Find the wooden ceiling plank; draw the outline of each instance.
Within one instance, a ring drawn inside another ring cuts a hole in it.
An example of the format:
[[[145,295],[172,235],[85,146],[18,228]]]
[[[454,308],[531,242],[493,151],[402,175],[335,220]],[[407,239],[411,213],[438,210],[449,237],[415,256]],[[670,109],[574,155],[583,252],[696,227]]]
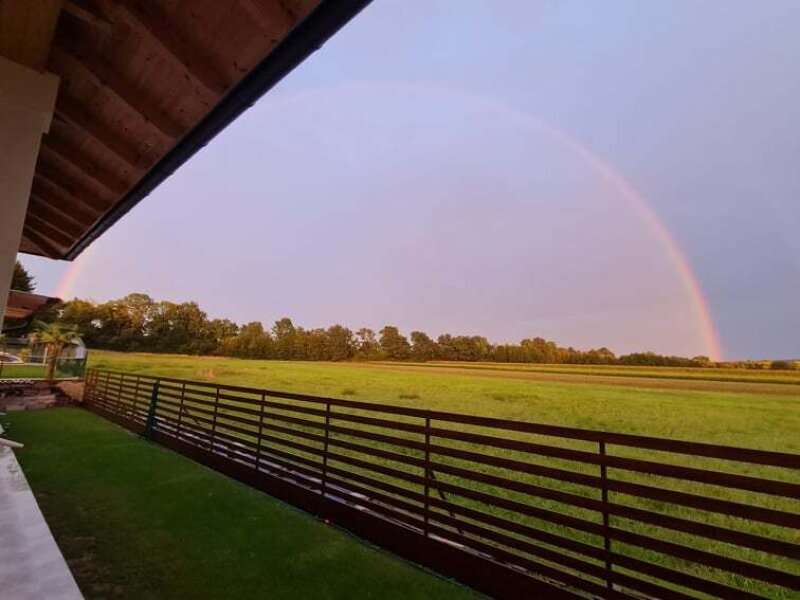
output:
[[[110,208],[113,203],[106,201],[85,189],[82,183],[74,180],[73,176],[67,174],[58,166],[50,162],[40,154],[40,159],[37,165],[36,177],[46,180],[50,184],[81,204],[85,206],[97,214],[101,214]]]
[[[44,256],[55,259],[62,258],[63,252],[56,247],[57,246],[32,230],[29,226],[25,225],[23,228],[23,233],[27,240],[39,248]]]
[[[42,151],[52,153],[62,160],[70,164],[83,174],[101,185],[109,191],[116,195],[121,195],[127,191],[129,185],[110,172],[94,163],[91,159],[86,157],[81,150],[68,144],[52,135],[43,137]]]
[[[63,11],[68,14],[85,23],[102,31],[104,35],[110,35],[112,31],[112,23],[103,16],[94,10],[88,3],[83,0],[65,0],[63,7]]]
[[[62,0],[1,0],[0,5],[0,54],[11,60],[37,70],[43,70],[47,63],[52,42],[62,5]]]
[[[33,194],[30,198],[28,214],[31,214],[43,220],[65,234],[75,238],[79,237],[85,230],[87,226],[78,223],[54,209]]]
[[[177,123],[156,106],[120,74],[118,70],[114,68],[96,53],[84,52],[76,47],[67,48],[61,40],[53,50],[53,54],[67,62],[78,67],[83,73],[111,92],[131,109],[138,113],[144,120],[149,122],[163,135],[172,142],[184,134],[185,128]]]
[[[280,2],[272,0],[240,0],[240,4],[262,31],[276,41],[280,40],[295,23],[295,19],[289,10]]]
[[[33,214],[29,211],[26,217],[25,225],[33,231],[57,244],[62,247],[70,247],[74,240],[73,237],[59,230],[44,220]]]
[[[58,98],[56,106],[56,114],[62,119],[85,134],[90,136],[108,149],[134,169],[141,171],[138,165],[141,157],[137,152],[120,139],[118,135],[91,117],[80,104],[63,95]]]
[[[230,86],[223,76],[205,62],[202,57],[203,53],[197,48],[186,42],[168,21],[162,17],[151,14],[153,5],[147,4],[133,6],[127,3],[116,3],[115,8],[125,19],[129,24],[146,33],[150,39],[154,41],[163,54],[167,55],[180,64],[194,80],[216,96],[221,96],[226,93]],[[148,6],[148,10],[142,10],[142,6]]]
[[[100,213],[81,203],[67,194],[54,189],[45,183],[38,177],[34,179],[34,183],[32,188],[31,197],[36,199],[69,218],[77,224],[83,227],[89,226],[96,220]]]

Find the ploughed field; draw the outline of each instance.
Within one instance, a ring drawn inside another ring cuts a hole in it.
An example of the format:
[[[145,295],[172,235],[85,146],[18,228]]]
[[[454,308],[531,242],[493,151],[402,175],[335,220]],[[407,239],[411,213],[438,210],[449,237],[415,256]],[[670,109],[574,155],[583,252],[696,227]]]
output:
[[[347,363],[280,362],[166,355],[92,352],[89,366],[143,375],[169,377],[352,400],[502,418],[548,424],[800,454],[800,382],[793,383],[793,373],[783,373],[779,383],[774,372],[747,372],[743,381],[719,381],[719,370],[706,370],[578,367],[532,365]],[[612,493],[610,502],[708,526],[710,538],[659,524],[612,516],[611,527],[800,577],[800,565],[792,545],[800,543],[800,531],[779,525],[623,493]],[[609,479],[795,514],[800,513],[800,499],[610,468]],[[767,597],[790,598],[795,593],[765,581],[686,560],[677,555],[634,544],[613,542],[612,552],[695,577]],[[563,568],[573,558],[602,565],[586,548],[602,548],[603,540],[590,530],[580,531],[548,518],[541,519],[517,513],[512,506],[499,506],[450,494],[447,501],[466,510],[475,510],[584,545],[563,553],[567,563],[547,559],[543,562]],[[619,456],[800,484],[798,470],[628,448],[615,448]],[[602,515],[590,507],[565,503],[556,495],[534,496],[522,489],[500,489],[496,484],[436,472],[436,479],[564,516],[602,525]],[[454,468],[470,467],[489,477],[500,477],[579,498],[597,499],[598,489],[573,481],[563,481],[539,474],[511,472],[495,465],[468,463],[457,458],[437,456],[439,463]],[[550,456],[535,456],[512,449],[451,442],[450,447],[513,461],[525,461],[582,475],[597,476],[598,466]],[[715,529],[788,543],[778,555],[728,544]],[[598,444],[511,432],[507,439],[546,444],[595,453]],[[384,468],[415,470],[390,458],[388,451],[419,459],[419,451],[373,442],[378,451],[369,461]],[[420,493],[420,485],[386,474],[354,469],[377,480]],[[204,405],[186,400],[187,412],[200,418]],[[238,436],[244,439],[257,427],[239,424]],[[340,455],[364,459],[364,453],[339,448]],[[288,449],[309,460],[318,457],[295,449]],[[235,415],[235,403],[220,412]],[[296,427],[302,434],[313,433],[315,428]],[[641,581],[654,581],[650,576],[636,574]],[[460,430],[478,432],[478,428],[465,425]],[[414,436],[397,431],[392,434],[410,439]],[[414,421],[398,415],[397,423]]]

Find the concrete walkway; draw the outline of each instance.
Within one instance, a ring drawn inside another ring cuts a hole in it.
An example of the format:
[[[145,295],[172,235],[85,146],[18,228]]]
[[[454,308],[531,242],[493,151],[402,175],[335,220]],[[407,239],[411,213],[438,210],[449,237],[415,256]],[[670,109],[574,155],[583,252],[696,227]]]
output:
[[[13,451],[9,448],[0,446],[0,598],[11,600],[79,600],[83,598],[41,512]]]

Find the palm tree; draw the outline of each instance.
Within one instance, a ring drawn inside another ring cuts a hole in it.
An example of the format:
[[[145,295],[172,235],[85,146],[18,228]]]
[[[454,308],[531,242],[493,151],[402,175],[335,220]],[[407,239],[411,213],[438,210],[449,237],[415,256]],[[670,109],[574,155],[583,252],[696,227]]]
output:
[[[37,321],[34,325],[35,331],[30,338],[33,342],[45,345],[47,353],[47,360],[45,378],[48,381],[53,381],[57,358],[59,358],[65,347],[77,341],[78,337],[77,327],[73,325],[66,325],[58,323],[44,323]]]

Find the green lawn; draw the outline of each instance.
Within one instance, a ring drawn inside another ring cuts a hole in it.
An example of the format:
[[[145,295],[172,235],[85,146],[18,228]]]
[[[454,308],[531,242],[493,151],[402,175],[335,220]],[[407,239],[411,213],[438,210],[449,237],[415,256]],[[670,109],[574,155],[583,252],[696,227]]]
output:
[[[14,438],[27,445],[16,453],[46,518],[86,598],[164,599],[169,598],[445,598],[473,597],[471,592],[364,544],[345,533],[169,451],[142,440],[80,408],[9,414],[4,418]]]
[[[34,379],[43,378],[45,373],[44,365],[27,364],[3,363],[2,367],[0,370],[0,379],[12,378],[21,379]]]

